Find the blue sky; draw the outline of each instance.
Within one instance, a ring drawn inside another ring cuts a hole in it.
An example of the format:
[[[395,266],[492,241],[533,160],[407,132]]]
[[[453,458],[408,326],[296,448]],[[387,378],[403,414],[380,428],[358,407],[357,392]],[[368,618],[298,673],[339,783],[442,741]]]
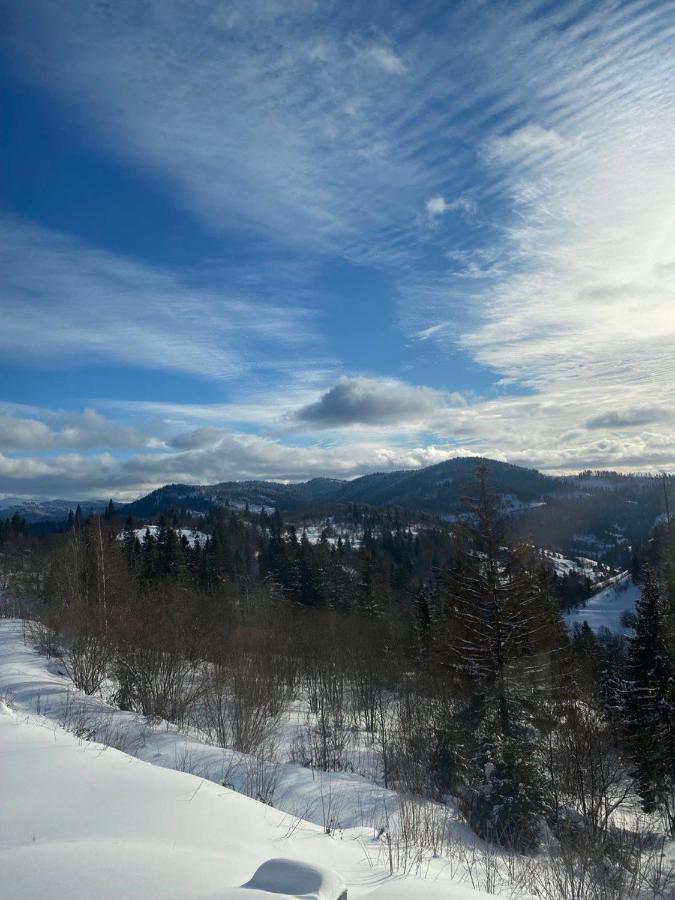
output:
[[[0,190],[0,494],[132,497],[168,481],[213,482],[234,478],[350,477],[370,471],[429,464],[454,455],[480,454],[561,473],[586,468],[675,469],[675,8],[666,2],[333,2],[329,0],[272,0],[18,3],[0,1],[3,175]]]

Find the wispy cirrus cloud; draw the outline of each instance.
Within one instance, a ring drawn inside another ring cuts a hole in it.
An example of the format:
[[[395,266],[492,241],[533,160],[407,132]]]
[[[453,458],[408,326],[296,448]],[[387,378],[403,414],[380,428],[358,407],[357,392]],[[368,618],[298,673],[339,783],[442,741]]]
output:
[[[434,195],[428,199],[425,205],[425,211],[430,223],[435,224],[439,218],[447,213],[454,211],[459,211],[468,216],[474,215],[477,211],[476,204],[466,197],[460,197],[450,201],[446,200],[442,195]]]
[[[407,69],[391,39],[362,35],[349,14],[338,15],[332,28],[324,24],[332,4],[285,4],[283,9],[241,0],[221,9],[201,0],[188,6],[175,0],[131,12],[124,2],[107,11],[93,4],[83,9],[78,0],[66,0],[57,15],[49,3],[40,2],[29,17],[19,7],[10,14],[5,45],[16,59],[18,72],[78,109],[92,125],[91,138],[102,152],[129,160],[170,182],[177,201],[211,226],[263,231],[278,241],[323,250],[349,245],[364,231],[384,227],[409,203],[423,174],[414,162],[391,158],[392,123],[387,124],[392,104],[391,77],[403,76]],[[410,199],[385,195],[393,177]]]
[[[87,362],[103,360],[218,379],[238,377],[266,360],[269,347],[296,347],[316,340],[313,312],[299,305],[277,305],[259,300],[260,284],[250,285],[245,278],[226,293],[200,283],[199,272],[176,272],[97,249],[69,236],[6,216],[0,219],[0,272],[2,276],[0,350],[6,358],[50,361],[67,359]]]
[[[224,283],[127,259],[25,222],[6,222],[1,235],[7,265],[0,347],[6,356],[60,359],[82,355],[236,382],[269,365],[261,390],[241,390],[237,401],[209,406],[138,400],[135,414],[156,413],[152,434],[164,448],[131,461],[103,460],[101,471],[118,484],[146,486],[170,477],[207,480],[228,477],[222,450],[231,450],[240,475],[283,477],[368,471],[384,459],[426,460],[470,449],[560,472],[586,467],[672,466],[675,430],[662,400],[674,394],[675,146],[674,17],[669,3],[519,4],[418,4],[415,11],[375,4],[365,17],[344,4],[250,2],[104,6],[67,0],[57,6],[38,1],[11,9],[4,39],[21,77],[44,90],[83,124],[93,147],[151,177],[202,225],[219,234],[229,228],[311,265],[348,260],[387,279],[388,294],[397,300],[400,331],[422,358],[434,347],[451,363],[458,347],[469,365],[490,373],[497,386],[454,400],[451,374],[444,392],[404,383],[394,361],[377,377],[364,356],[359,367],[339,360],[350,336],[321,334],[315,298],[287,287],[276,260],[262,281],[258,264]],[[13,423],[14,448],[52,439],[39,426]],[[290,371],[304,368],[297,348],[308,346],[314,361],[304,384]],[[70,471],[70,455],[61,462],[33,461],[65,475]],[[389,323],[390,311],[381,308],[378,323]],[[22,460],[4,460],[17,473]]]
[[[360,48],[357,52],[374,65],[388,73],[396,75],[404,73],[406,69],[404,62],[390,46],[380,43],[371,43]]]
[[[522,164],[540,157],[549,157],[570,148],[571,141],[565,138],[554,129],[547,129],[535,123],[528,123],[507,135],[488,138],[483,145],[482,150],[489,163],[512,164]]]

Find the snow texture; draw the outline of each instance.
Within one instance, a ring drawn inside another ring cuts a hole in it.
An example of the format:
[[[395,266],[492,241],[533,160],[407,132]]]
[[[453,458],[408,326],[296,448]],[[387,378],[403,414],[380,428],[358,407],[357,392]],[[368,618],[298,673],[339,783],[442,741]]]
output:
[[[636,603],[640,595],[640,587],[633,582],[628,574],[623,574],[620,578],[616,579],[608,586],[591,597],[585,605],[567,613],[564,618],[569,628],[582,624],[585,620],[594,632],[604,627],[615,633],[628,635],[632,632],[631,628],[623,625],[621,621],[624,612],[634,612]]]
[[[346,886],[339,875],[332,870],[284,858],[276,858],[267,861],[258,868],[253,877],[244,887],[258,891],[300,897],[307,900],[339,900],[346,897]]]
[[[24,642],[21,621],[0,620],[0,895],[3,900],[72,900],[79,897],[94,900],[248,900],[284,896],[337,900],[336,890],[346,884],[351,900],[373,895],[380,900],[427,900],[442,893],[447,900],[479,900],[486,897],[464,884],[451,884],[440,859],[432,874],[443,886],[389,877],[373,827],[345,827],[339,837],[326,834],[326,828],[223,787],[223,768],[230,764],[233,753],[197,743],[166,725],[108,707],[101,698],[86,697],[73,689],[56,661],[46,659]],[[284,789],[280,803],[288,809],[309,809],[317,819],[318,798],[325,808],[342,791],[344,820],[356,821],[361,804],[387,801],[387,792],[354,776],[328,776],[323,782],[301,766],[281,766]],[[291,873],[308,873],[310,866],[323,870],[316,881],[291,882]],[[265,867],[255,875],[261,864],[281,858],[292,862]],[[178,771],[189,760],[193,772]],[[73,733],[60,726],[67,718]],[[79,715],[88,727],[76,726]]]

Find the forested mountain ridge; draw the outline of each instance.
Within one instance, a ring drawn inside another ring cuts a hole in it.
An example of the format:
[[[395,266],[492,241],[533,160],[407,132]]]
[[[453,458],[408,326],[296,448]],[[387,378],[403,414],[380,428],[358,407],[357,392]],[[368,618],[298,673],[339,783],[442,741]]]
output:
[[[455,512],[480,463],[488,465],[495,492],[500,495],[511,495],[523,503],[532,502],[546,495],[568,491],[566,480],[502,462],[474,457],[458,457],[424,468],[366,475],[350,480],[315,478],[301,483],[286,483],[263,481],[237,481],[208,485],[167,485],[126,506],[125,511],[133,515],[148,515],[173,507],[178,503],[196,510],[203,510],[214,505],[237,505],[264,506],[285,511],[317,503],[363,503],[375,506],[395,506],[440,515],[450,515]]]
[[[202,514],[217,506],[277,509],[288,514],[312,513],[320,509],[322,513],[351,504],[398,508],[451,521],[461,510],[464,498],[480,464],[487,465],[491,484],[504,512],[513,518],[512,529],[524,537],[530,537],[539,545],[566,552],[605,558],[617,565],[628,565],[632,547],[646,540],[656,519],[663,511],[663,489],[658,479],[649,475],[620,475],[604,472],[586,472],[576,476],[553,476],[507,463],[475,457],[459,457],[420,469],[371,474],[351,480],[316,478],[302,483],[285,483],[265,481],[238,481],[199,486],[178,484],[167,485],[125,506],[121,511],[128,515],[149,518],[176,508]]]
[[[518,537],[530,540],[537,546],[572,556],[587,556],[621,569],[629,568],[634,550],[648,540],[655,523],[664,512],[668,485],[661,477],[647,474],[621,475],[611,472],[584,472],[574,476],[554,476],[499,461],[474,457],[459,457],[426,468],[369,474],[350,480],[319,477],[296,483],[255,480],[231,481],[209,485],[167,484],[128,504],[114,504],[119,513],[149,522],[168,512],[181,512],[199,516],[221,507],[257,512],[278,510],[289,522],[312,526],[331,517],[343,518],[352,506],[401,510],[408,519],[429,517],[446,522],[454,521],[461,511],[479,465],[485,465],[501,511],[510,519],[510,529]],[[83,515],[102,510],[107,505],[100,501],[43,501],[8,498],[0,501],[0,519],[17,514],[27,522],[33,532],[58,530],[78,505]]]
[[[0,519],[11,518],[14,514],[18,514],[29,523],[51,521],[58,521],[66,519],[70,510],[74,510],[79,505],[83,514],[102,512],[108,501],[94,500],[72,500],[64,499],[32,500],[21,497],[7,496],[0,499]]]

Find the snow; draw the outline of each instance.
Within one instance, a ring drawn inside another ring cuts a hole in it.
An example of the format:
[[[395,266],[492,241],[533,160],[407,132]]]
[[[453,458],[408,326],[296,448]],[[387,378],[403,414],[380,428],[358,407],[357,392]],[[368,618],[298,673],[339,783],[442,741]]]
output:
[[[569,612],[564,617],[568,627],[572,628],[576,624],[581,625],[585,620],[595,632],[603,626],[615,633],[622,634],[628,634],[633,630],[621,624],[621,619],[624,612],[634,612],[636,603],[640,595],[640,587],[633,582],[628,573],[624,573],[613,579],[609,585],[590,598],[586,605]]]
[[[309,523],[300,528],[296,529],[297,538],[305,537],[312,544],[318,544],[322,539],[323,534],[327,529],[326,540],[330,546],[337,546],[339,538],[344,542],[349,541],[353,549],[359,549],[362,545],[363,532],[359,529],[343,527],[337,528],[331,524],[333,520],[329,519],[322,523]]]
[[[374,900],[485,900],[494,899],[494,895],[472,890],[469,894],[466,887],[454,885],[445,880],[434,881],[390,880],[374,891],[370,896]]]
[[[330,516],[320,521],[306,522],[295,527],[297,539],[304,537],[312,544],[319,544],[325,532],[326,542],[331,546],[337,546],[339,538],[345,543],[349,541],[353,549],[359,549],[363,546],[364,529],[347,523],[340,524],[335,522],[334,517]],[[402,533],[414,537],[424,530],[425,526],[419,523],[411,523],[404,528]]]
[[[247,510],[252,513],[259,514],[264,512],[268,514],[273,514],[275,510],[274,505],[253,504],[242,501],[235,501],[230,499],[228,502],[229,507],[243,511]]]
[[[339,900],[346,895],[346,886],[340,876],[332,870],[283,858],[275,858],[265,862],[257,869],[252,879],[242,887],[258,891],[302,897],[308,900]]]
[[[15,620],[0,620],[0,697],[4,691],[12,697],[14,706],[28,712],[39,712],[58,725],[93,734],[97,740],[134,754],[138,758],[166,768],[180,768],[254,796],[260,795],[273,800],[275,806],[290,816],[300,816],[323,828],[330,822],[342,828],[379,828],[383,817],[396,815],[397,795],[358,775],[343,773],[326,774],[297,764],[260,761],[255,757],[203,743],[199,737],[181,733],[168,723],[151,724],[144,716],[118,710],[94,696],[88,697],[76,691],[57,661],[38,656],[32,648],[23,644],[21,623]],[[302,713],[298,712],[287,724],[284,743],[291,743]]]
[[[479,840],[449,807],[428,803],[426,810],[443,814],[441,843],[419,858],[416,849],[398,874],[390,874],[390,855],[403,854],[405,838],[396,844],[396,821],[405,818],[404,798],[356,774],[318,772],[294,764],[270,765],[270,774],[261,760],[201,743],[198,736],[180,733],[171,725],[110,707],[101,697],[87,697],[74,689],[57,662],[38,654],[30,640],[24,642],[24,623],[0,618],[0,898],[9,900],[86,898],[93,900],[278,900],[282,896],[313,900],[338,900],[345,885],[350,900],[487,900],[495,895],[476,890],[487,883],[505,897],[533,900],[515,880],[538,860],[528,857],[522,870],[517,857]],[[275,779],[274,807],[243,795],[247,778],[264,771]],[[341,821],[327,833],[326,822]]]
[[[97,697],[86,697],[73,689],[55,660],[48,660],[23,641],[23,623],[0,618],[0,896],[18,900],[46,897],[57,900],[86,897],[90,900],[167,900],[251,900],[264,896],[260,889],[291,890],[291,896],[329,900],[329,894],[344,882],[352,900],[371,895],[375,889],[391,881],[391,891],[374,895],[382,900],[427,896],[432,885],[388,876],[385,847],[371,823],[376,807],[391,804],[389,815],[395,816],[394,795],[354,775],[334,774],[322,777],[298,765],[279,766],[281,789],[274,808],[223,786],[223,781],[237,778],[232,761],[247,762],[243,755],[202,744],[166,724],[116,710]],[[483,896],[464,883],[453,885],[445,872],[447,862],[433,859],[432,877],[443,879],[443,896],[455,900],[480,900]],[[340,795],[344,825],[339,833],[327,834],[321,818]],[[312,891],[290,883],[291,870],[307,874],[309,865],[323,870]],[[262,872],[254,875],[263,863],[281,858],[293,861]],[[458,822],[455,839],[470,844],[471,832]],[[315,822],[296,816],[306,810]],[[454,877],[466,882],[466,875],[454,870]]]
[[[583,556],[567,557],[558,552],[544,549],[543,554],[551,563],[557,575],[563,577],[572,573],[588,578],[593,590],[599,591],[624,578],[627,574],[604,564],[600,563],[596,560]]]
[[[320,859],[327,854],[349,873],[352,883],[368,883],[369,872],[360,870],[357,857],[310,825],[292,839],[285,839],[284,814],[189,774],[162,769],[136,760],[116,750],[85,742],[60,730],[47,727],[32,717],[0,717],[3,764],[0,770],[0,793],[6,813],[0,816],[0,864],[3,896],[17,900],[40,897],[65,898],[197,898],[223,897],[223,888],[241,885],[267,857],[283,854]]]
[[[538,508],[547,505],[546,501],[541,499],[530,501],[524,501],[515,495],[511,494],[503,494],[500,498],[501,506],[504,512],[513,514],[519,512],[530,509]]]

